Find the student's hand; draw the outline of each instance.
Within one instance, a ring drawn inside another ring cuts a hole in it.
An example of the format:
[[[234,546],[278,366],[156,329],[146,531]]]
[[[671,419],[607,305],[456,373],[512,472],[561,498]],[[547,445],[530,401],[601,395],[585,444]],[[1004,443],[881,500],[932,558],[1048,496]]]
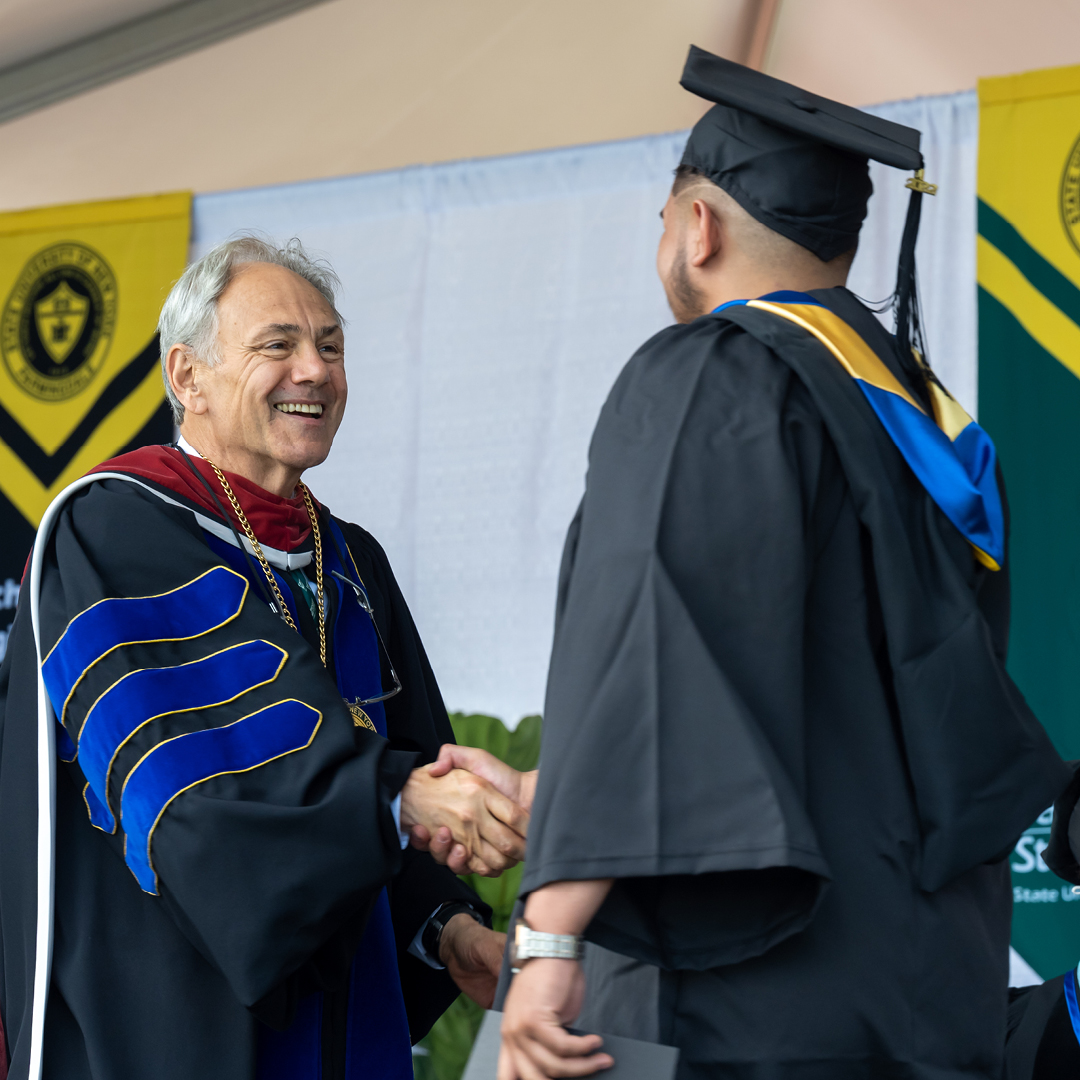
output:
[[[527,812],[531,811],[538,775],[538,770],[524,773],[514,769],[484,750],[452,744],[444,744],[436,761],[428,767],[433,776],[445,775],[454,769],[464,769],[482,778]],[[428,851],[437,862],[448,866],[456,875],[469,873],[469,855],[464,846],[455,842],[450,830],[445,827],[432,832],[420,824],[411,830],[411,844],[418,849]]]
[[[498,1080],[537,1080],[541,1078],[586,1076],[615,1064],[609,1054],[600,1053],[603,1041],[598,1035],[572,1036],[563,1027],[577,1019],[583,1003],[585,982],[580,963],[569,959],[527,959],[511,984],[504,1008]],[[582,936],[614,885],[613,879],[553,881],[530,893],[525,906],[526,926],[541,932]]]
[[[611,1067],[615,1063],[610,1055],[600,1052],[604,1041],[599,1035],[573,1036],[563,1026],[573,1022],[579,1014],[583,1003],[585,983],[581,965],[573,960],[530,959],[513,979],[505,1004],[502,1025],[502,1041],[497,1076],[498,1080],[537,1080],[541,1078],[586,1076]]]
[[[456,851],[455,873],[471,872],[484,876],[494,876],[523,859],[528,818],[527,813],[482,778],[460,769],[454,769],[439,776],[433,774],[433,764],[413,771],[401,792],[401,827],[410,832],[421,828],[429,838],[440,838],[439,848],[446,850],[445,862]]]
[[[478,748],[447,743],[442,745],[438,757],[431,767],[433,776],[444,775],[453,769],[464,769],[481,777],[527,812],[531,812],[539,770],[519,772],[486,751]]]
[[[485,780],[526,812],[531,810],[538,774],[536,770],[525,773],[519,772],[484,750],[452,744],[444,744],[436,761],[427,767],[432,776],[443,776],[455,769],[463,769]],[[420,824],[411,829],[411,844],[418,849],[428,851],[437,862],[448,866],[456,874],[470,873],[470,854],[463,844],[456,842],[451,830],[445,826],[433,831]]]
[[[456,985],[469,997],[486,1010],[494,1001],[507,935],[485,928],[468,914],[459,914],[450,919],[443,930],[439,946],[439,960],[445,966]]]

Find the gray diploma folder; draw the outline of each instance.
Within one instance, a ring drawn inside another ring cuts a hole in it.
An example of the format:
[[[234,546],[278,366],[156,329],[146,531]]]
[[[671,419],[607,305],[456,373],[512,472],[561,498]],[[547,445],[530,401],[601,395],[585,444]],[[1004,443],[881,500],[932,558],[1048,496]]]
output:
[[[674,1080],[679,1052],[676,1048],[615,1036],[603,1035],[604,1043],[603,1050],[614,1058],[615,1065],[594,1075],[612,1080]],[[499,1051],[501,1043],[500,1030],[502,1012],[486,1011],[462,1080],[496,1080]]]

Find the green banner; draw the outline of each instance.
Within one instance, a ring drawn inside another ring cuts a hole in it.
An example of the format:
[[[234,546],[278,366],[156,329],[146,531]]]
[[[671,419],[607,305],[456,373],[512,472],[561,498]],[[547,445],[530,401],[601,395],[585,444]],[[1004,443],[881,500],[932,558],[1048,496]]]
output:
[[[979,420],[996,442],[1009,494],[1011,515],[1012,626],[1008,668],[1065,758],[1080,759],[1080,567],[1072,542],[1080,532],[1080,70],[1079,66],[980,81],[980,139],[978,188]],[[1020,839],[1011,857],[1014,906],[1013,947],[1045,979],[1059,974],[1080,961],[1080,896],[1049,871],[1042,859],[1053,817],[1049,807]]]

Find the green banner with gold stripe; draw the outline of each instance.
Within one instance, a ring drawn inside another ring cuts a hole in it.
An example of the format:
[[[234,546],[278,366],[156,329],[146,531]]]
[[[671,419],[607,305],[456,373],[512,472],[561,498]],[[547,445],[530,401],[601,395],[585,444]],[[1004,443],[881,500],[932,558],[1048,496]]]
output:
[[[18,596],[20,578],[38,521],[53,497],[66,485],[103,460],[132,447],[171,439],[172,425],[159,373],[156,321],[166,294],[185,266],[190,227],[191,195],[177,194],[53,207],[0,215],[0,528],[0,657]]]
[[[1080,758],[1080,565],[1073,542],[1080,533],[1080,66],[981,81],[978,193],[979,421],[997,443],[1011,503],[1012,624],[1009,669],[1065,758]],[[1013,945],[1020,954],[1044,979],[1059,974],[1080,961],[1080,896],[1049,872],[1042,858],[1052,816],[1047,812],[1031,825],[1011,856],[1014,902]]]

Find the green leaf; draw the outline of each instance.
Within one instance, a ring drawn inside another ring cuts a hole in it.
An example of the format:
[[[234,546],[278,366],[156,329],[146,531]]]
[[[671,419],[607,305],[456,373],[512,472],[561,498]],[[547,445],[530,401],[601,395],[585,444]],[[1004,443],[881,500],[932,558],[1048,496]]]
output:
[[[428,1052],[413,1055],[415,1080],[460,1080],[483,1017],[483,1010],[469,998],[461,994],[453,1003],[418,1046],[419,1050]]]
[[[415,1080],[460,1080],[483,1016],[483,1009],[462,994],[436,1023],[429,1034],[418,1046],[414,1062]],[[456,741],[460,744],[484,749],[519,771],[528,771],[538,766],[542,723],[539,715],[524,717],[512,733],[499,718],[480,714],[455,713],[450,715]],[[493,927],[505,933],[520,887],[522,868],[520,864],[496,878],[485,878],[470,874],[462,878],[493,910]]]
[[[456,740],[459,744],[481,748],[520,771],[530,771],[538,766],[542,723],[540,715],[531,715],[523,718],[512,733],[499,718],[481,714],[452,713],[450,717]]]
[[[502,932],[507,932],[511,915],[520,887],[522,872],[522,864],[505,871],[499,878],[489,878],[472,875],[463,876],[462,880],[477,893],[480,898],[493,909],[493,929]]]
[[[523,718],[510,736],[510,745],[507,755],[503,760],[516,769],[523,772],[538,768],[540,749],[542,722],[540,715],[531,715]]]

